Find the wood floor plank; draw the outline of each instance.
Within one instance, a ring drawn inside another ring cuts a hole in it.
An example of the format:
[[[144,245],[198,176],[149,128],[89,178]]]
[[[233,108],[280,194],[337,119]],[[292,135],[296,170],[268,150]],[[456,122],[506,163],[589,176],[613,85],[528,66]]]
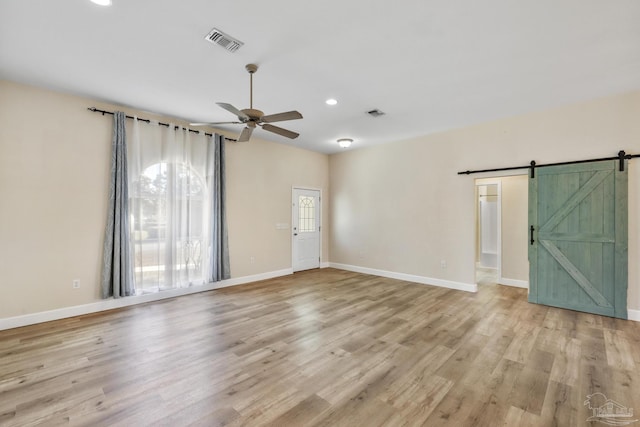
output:
[[[480,397],[476,390],[463,386],[465,385],[455,384],[436,406],[427,419],[424,425],[443,426],[450,426],[454,427],[459,426],[473,425],[468,423],[468,418],[471,412],[480,405]],[[410,419],[407,424],[411,425]]]
[[[529,358],[529,355],[535,345],[535,341],[542,328],[533,323],[525,320],[519,322],[514,328],[515,336],[505,353],[505,358],[518,362],[523,363]]]
[[[508,411],[506,416],[504,420],[503,426],[508,427],[514,426],[523,427],[535,427],[541,425],[541,421],[539,416],[530,413],[522,409],[517,407],[511,406]]]
[[[469,370],[473,369],[474,362],[488,342],[487,341],[486,337],[482,335],[474,334],[443,363],[442,366],[435,371],[436,374],[451,380],[456,381],[463,377]]]
[[[520,375],[524,368],[523,364],[504,358],[503,358],[490,376],[481,378],[479,383],[471,389],[475,391],[475,399],[470,402],[471,407],[464,410],[469,415],[457,425],[471,426],[482,425],[490,426],[495,424],[497,420],[503,420],[507,415],[510,405],[510,400],[512,391]]]
[[[512,329],[506,329],[498,328],[494,330],[493,335],[487,338],[486,344],[474,362],[474,368],[466,371],[460,378],[460,382],[470,386],[477,385],[490,378],[498,365],[502,361],[505,351],[509,346],[515,335]]]
[[[0,332],[0,426],[46,425],[111,426],[383,426],[562,426],[585,425],[591,411],[583,404],[588,395],[599,392],[629,408],[640,408],[640,323],[528,304],[526,290],[486,283],[475,294],[334,269],[323,269],[192,295]]]
[[[566,338],[558,341],[558,345],[553,352],[555,356],[554,362],[549,379],[561,383],[571,386],[576,386],[579,374],[580,359],[581,351],[581,341],[574,338]]]
[[[604,329],[605,346],[608,363],[611,367],[618,368],[625,370],[631,370],[635,369],[635,363],[633,353],[624,333],[625,332],[608,329]]]
[[[548,386],[549,378],[554,361],[554,355],[550,353],[536,349],[534,349],[531,354],[529,359],[520,373],[514,386],[509,399],[511,405],[533,414],[540,415]]]
[[[582,424],[583,421],[578,418],[579,409],[583,406],[583,402],[586,396],[578,396],[574,388],[564,383],[551,380],[548,385],[542,410],[540,417],[540,425],[572,426]]]
[[[291,425],[292,426],[297,425],[302,426],[307,424],[325,410],[331,406],[327,401],[314,394],[312,394],[294,407],[285,412],[280,416],[271,422],[269,425],[274,427]]]

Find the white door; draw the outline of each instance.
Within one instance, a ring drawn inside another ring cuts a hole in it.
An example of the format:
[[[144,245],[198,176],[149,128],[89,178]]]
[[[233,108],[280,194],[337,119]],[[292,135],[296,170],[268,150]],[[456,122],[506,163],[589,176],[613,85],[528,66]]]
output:
[[[320,191],[294,188],[292,200],[292,263],[294,272],[316,268],[320,268]]]

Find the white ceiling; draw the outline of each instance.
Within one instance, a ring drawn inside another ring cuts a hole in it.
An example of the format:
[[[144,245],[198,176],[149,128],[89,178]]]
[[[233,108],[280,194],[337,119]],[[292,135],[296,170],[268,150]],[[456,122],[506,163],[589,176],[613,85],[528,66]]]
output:
[[[0,78],[34,84],[193,121],[234,121],[234,116],[214,104],[223,101],[241,108],[249,108],[249,78],[243,66],[251,62],[261,66],[254,78],[254,106],[268,114],[297,109],[305,119],[277,124],[302,134],[294,141],[258,129],[253,136],[327,153],[341,152],[335,140],[347,137],[356,140],[351,149],[398,140],[640,88],[640,0],[486,0],[481,2],[414,0],[231,1],[223,0],[115,0],[107,9],[83,0],[0,0]],[[203,39],[214,26],[246,43],[237,53],[231,53]],[[387,114],[375,119],[364,113],[377,107]],[[332,96],[340,102],[332,108],[324,101]],[[225,128],[240,131],[240,125]]]

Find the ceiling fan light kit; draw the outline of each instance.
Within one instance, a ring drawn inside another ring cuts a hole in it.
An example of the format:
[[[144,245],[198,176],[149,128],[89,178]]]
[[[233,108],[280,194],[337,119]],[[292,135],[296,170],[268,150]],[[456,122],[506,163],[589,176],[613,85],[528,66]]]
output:
[[[341,148],[346,148],[350,147],[353,142],[353,139],[347,138],[340,138],[342,139],[338,139],[337,142]]]
[[[246,126],[242,131],[238,138],[238,142],[244,142],[249,140],[254,129],[258,126],[267,131],[292,139],[298,138],[299,134],[295,132],[276,126],[269,124],[276,122],[301,119],[304,117],[297,110],[267,115],[260,110],[253,108],[253,75],[258,69],[257,64],[247,64],[245,67],[250,76],[250,104],[249,108],[240,110],[230,104],[218,102],[217,105],[237,116],[238,121],[230,122],[196,123],[191,123],[192,126],[212,126],[226,124],[243,124]]]

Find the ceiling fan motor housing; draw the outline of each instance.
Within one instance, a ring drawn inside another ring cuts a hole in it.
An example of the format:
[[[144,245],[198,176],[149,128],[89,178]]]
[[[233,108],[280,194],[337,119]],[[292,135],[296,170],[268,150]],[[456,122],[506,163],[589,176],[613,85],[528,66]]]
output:
[[[264,114],[261,110],[253,109],[242,109],[244,110],[240,110],[248,116],[250,117],[251,121],[255,121],[259,122],[264,115]]]

